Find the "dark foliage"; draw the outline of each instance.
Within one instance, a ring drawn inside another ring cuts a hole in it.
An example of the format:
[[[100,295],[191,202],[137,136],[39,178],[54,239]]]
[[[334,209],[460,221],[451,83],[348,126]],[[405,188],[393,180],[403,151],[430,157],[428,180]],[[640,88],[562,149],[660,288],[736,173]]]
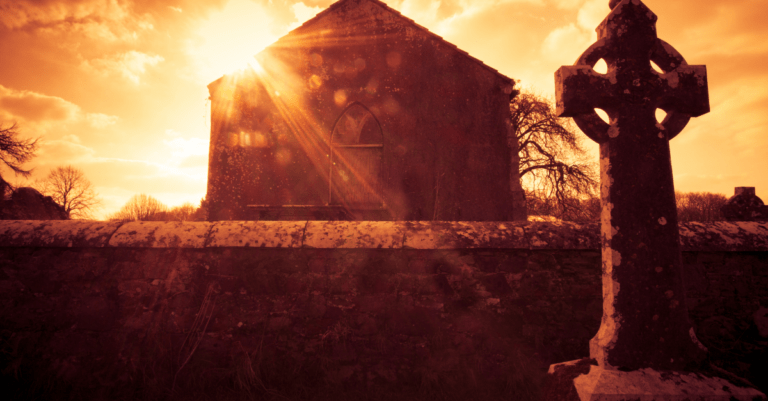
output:
[[[204,198],[201,201],[201,206],[198,207],[188,202],[178,206],[170,208],[155,198],[145,194],[139,194],[133,196],[119,211],[109,216],[107,220],[134,221],[203,221],[207,219],[206,210],[206,202]]]
[[[727,202],[727,198],[721,194],[706,192],[689,192],[691,193],[675,192],[678,214],[678,221],[682,222],[693,221],[721,221],[725,220],[721,212],[721,208]]]

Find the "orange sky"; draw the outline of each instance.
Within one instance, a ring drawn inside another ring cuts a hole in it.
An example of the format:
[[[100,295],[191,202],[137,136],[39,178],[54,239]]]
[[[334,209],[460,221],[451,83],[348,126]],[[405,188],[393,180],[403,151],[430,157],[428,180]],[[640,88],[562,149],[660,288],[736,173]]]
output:
[[[223,74],[244,65],[250,56],[331,4],[333,0],[68,0],[0,0],[0,123],[18,122],[23,135],[44,137],[39,155],[30,165],[38,178],[55,166],[71,164],[84,170],[105,202],[100,217],[118,210],[133,194],[147,193],[172,206],[188,201],[197,204],[206,192],[209,119],[206,85]],[[712,112],[694,120],[671,144],[676,189],[683,191],[709,191],[732,195],[734,186],[756,186],[758,195],[768,202],[768,52],[768,8],[763,0],[644,0],[659,17],[658,33],[692,64],[707,64]],[[595,39],[594,28],[608,13],[608,0],[393,0],[384,2],[528,88],[553,97],[553,73],[559,66],[571,64]],[[13,182],[13,176],[3,169],[3,176]]]

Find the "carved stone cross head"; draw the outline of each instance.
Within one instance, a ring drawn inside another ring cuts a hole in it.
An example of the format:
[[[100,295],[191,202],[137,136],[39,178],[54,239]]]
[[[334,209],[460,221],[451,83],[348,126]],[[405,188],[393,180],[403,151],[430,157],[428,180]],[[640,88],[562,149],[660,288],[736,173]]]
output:
[[[597,28],[598,40],[584,52],[573,66],[560,68],[556,73],[557,114],[561,116],[573,117],[578,126],[594,141],[601,143],[618,134],[595,113],[594,108],[600,108],[608,114],[612,123],[619,119],[640,118],[656,125],[655,112],[658,107],[667,112],[666,118],[658,126],[658,135],[670,140],[683,129],[690,118],[699,116],[709,111],[706,66],[689,66],[681,55],[670,45],[656,36],[656,15],[639,0],[611,0],[611,12]],[[604,59],[608,67],[607,74],[597,73],[593,68],[600,59]],[[651,60],[664,72],[659,74],[651,67]]]

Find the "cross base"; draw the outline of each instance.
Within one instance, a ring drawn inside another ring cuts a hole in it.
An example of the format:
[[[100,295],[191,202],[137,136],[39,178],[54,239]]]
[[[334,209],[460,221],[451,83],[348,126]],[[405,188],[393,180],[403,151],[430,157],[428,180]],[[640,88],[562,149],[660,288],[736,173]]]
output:
[[[595,365],[590,358],[551,365],[548,373],[545,400],[580,401],[741,401],[764,401],[768,400],[764,394],[753,388],[736,385],[722,378],[709,376],[698,373],[669,371],[659,371],[649,368],[632,371],[607,370]]]

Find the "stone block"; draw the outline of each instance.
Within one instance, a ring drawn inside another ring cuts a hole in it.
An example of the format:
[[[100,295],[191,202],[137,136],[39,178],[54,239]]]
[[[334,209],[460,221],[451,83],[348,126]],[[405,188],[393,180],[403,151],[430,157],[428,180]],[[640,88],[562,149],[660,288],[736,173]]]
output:
[[[379,221],[311,221],[307,223],[303,247],[312,248],[327,248],[331,249],[348,248],[373,249],[397,249],[402,248],[403,244],[404,223],[399,222]]]
[[[429,295],[441,293],[441,288],[438,281],[446,281],[445,275],[423,275],[421,276],[405,276],[400,278],[400,283],[397,288],[398,292],[411,294],[412,295]]]
[[[555,257],[552,253],[536,252],[532,252],[528,259],[528,265],[527,269],[531,271],[554,270],[560,269],[560,265]]]
[[[405,232],[404,247],[414,249],[471,249],[475,248],[490,249],[527,249],[528,245],[524,237],[523,223],[503,222],[407,222]]]
[[[509,294],[512,290],[503,274],[488,274],[478,278],[485,288],[485,289],[495,296],[503,296]]]
[[[377,314],[383,312],[386,308],[391,306],[387,304],[387,298],[383,295],[363,295],[358,298],[357,302],[359,311],[368,313]]]
[[[586,223],[582,224],[570,222],[532,222],[525,226],[525,237],[531,249],[557,249],[561,250],[574,249],[599,249],[600,245],[598,233],[599,231],[596,223]]]
[[[222,247],[283,248],[300,248],[303,244],[303,239],[306,222],[292,221],[221,221],[213,223],[205,247]]]
[[[478,270],[487,273],[495,273],[499,271],[499,267],[503,258],[503,253],[480,252],[475,255],[475,265],[477,266]]]
[[[136,221],[123,224],[109,239],[108,246],[113,247],[167,248],[202,248],[205,244],[207,236],[213,223],[201,222],[170,222]]]
[[[615,370],[605,370],[598,366],[590,365],[588,373],[579,375],[572,382],[581,401],[617,401],[628,400],[651,401],[685,401],[696,400],[719,401],[755,401],[766,400],[765,395],[755,389],[737,386],[724,379],[717,377],[712,377],[697,373],[669,371],[659,371],[647,368],[627,372]],[[557,365],[552,365],[549,370],[551,375],[555,369]]]
[[[116,323],[116,306],[110,302],[106,301],[100,296],[89,296],[81,299],[77,304],[73,305],[74,309],[72,312],[75,318],[78,330],[97,331],[111,331],[114,327]]]
[[[740,251],[768,251],[768,223],[746,222],[688,222],[679,224],[679,232],[681,244],[683,251],[701,250],[733,252]]]
[[[514,254],[505,258],[499,265],[499,270],[503,272],[512,273],[520,273],[528,269],[528,254],[520,254]]]
[[[398,285],[398,281],[393,276],[387,275],[364,274],[357,276],[356,281],[358,290],[364,293],[378,294],[382,294],[386,293],[393,294],[396,292]],[[349,280],[355,280],[354,278]]]
[[[761,307],[753,313],[753,321],[758,331],[759,335],[763,338],[768,338],[768,307]]]
[[[388,311],[385,325],[390,332],[394,334],[400,334],[408,336],[429,336],[434,334],[439,328],[439,319],[437,311],[419,307],[411,308],[407,307],[393,309]]]
[[[326,274],[327,270],[328,259],[324,258],[320,258],[314,257],[309,260],[308,264],[309,272],[317,274]]]
[[[290,294],[299,294],[306,293],[308,288],[308,281],[304,275],[294,275],[292,276],[288,276],[285,278],[284,287],[285,293]]]
[[[4,246],[69,247],[81,248],[106,246],[110,238],[123,223],[116,222],[59,220],[11,220],[0,222],[0,243]]]
[[[684,264],[683,267],[687,293],[690,295],[703,294],[708,290],[708,281],[704,271],[704,267],[699,264]]]

